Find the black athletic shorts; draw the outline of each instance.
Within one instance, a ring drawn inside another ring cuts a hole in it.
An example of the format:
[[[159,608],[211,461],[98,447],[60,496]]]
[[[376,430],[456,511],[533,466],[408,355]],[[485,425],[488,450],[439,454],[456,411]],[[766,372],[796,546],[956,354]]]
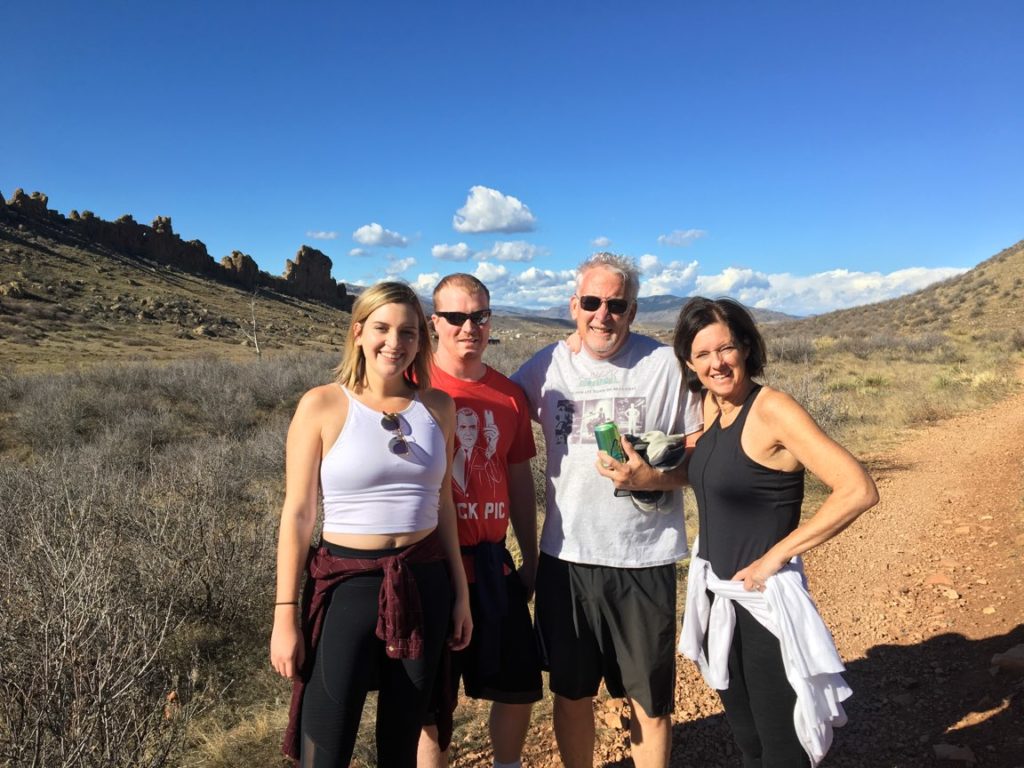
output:
[[[541,554],[538,568],[535,613],[543,663],[550,672],[549,688],[555,693],[571,700],[596,696],[602,677],[612,697],[627,696],[639,703],[649,717],[668,715],[674,708],[676,604],[676,570],[674,564],[641,568],[620,568],[572,563]]]
[[[478,591],[475,583],[469,585],[471,611],[474,618],[474,632],[466,649],[451,654],[451,689],[457,691],[460,677],[468,697],[510,704],[523,704],[539,701],[543,694],[543,687],[540,658],[525,590],[517,573],[513,572],[504,577],[508,603],[508,612],[500,624],[500,650],[497,656],[497,669],[489,674],[481,674],[481,633],[476,619],[481,615]],[[434,713],[429,712],[425,721],[428,725],[436,723]]]

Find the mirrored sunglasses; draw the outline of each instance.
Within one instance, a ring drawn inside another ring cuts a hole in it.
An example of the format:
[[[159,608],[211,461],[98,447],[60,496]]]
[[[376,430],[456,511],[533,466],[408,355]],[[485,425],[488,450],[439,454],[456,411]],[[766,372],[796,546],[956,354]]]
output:
[[[384,412],[380,423],[381,427],[387,431],[395,433],[389,442],[388,447],[393,454],[401,456],[410,452],[410,448],[402,431],[401,422],[397,414],[388,412]]]
[[[461,312],[450,312],[434,311],[436,315],[445,319],[450,325],[462,327],[468,319],[475,325],[482,326],[488,324],[492,313],[491,309],[485,309],[469,313]]]

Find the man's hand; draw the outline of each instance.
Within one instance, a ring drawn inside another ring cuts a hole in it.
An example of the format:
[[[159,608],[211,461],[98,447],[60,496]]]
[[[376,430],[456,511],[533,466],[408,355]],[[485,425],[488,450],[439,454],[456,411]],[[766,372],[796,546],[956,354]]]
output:
[[[518,568],[516,572],[521,582],[526,593],[526,598],[527,602],[533,597],[535,589],[536,571],[536,567],[530,567],[525,563]]]

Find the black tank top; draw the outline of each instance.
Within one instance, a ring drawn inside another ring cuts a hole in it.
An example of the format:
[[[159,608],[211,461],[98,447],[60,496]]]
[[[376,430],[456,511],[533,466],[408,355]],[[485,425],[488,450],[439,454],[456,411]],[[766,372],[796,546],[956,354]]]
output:
[[[728,580],[738,571],[760,557],[777,542],[797,527],[804,493],[804,470],[789,472],[772,469],[754,461],[743,452],[740,440],[748,414],[761,387],[756,384],[744,401],[741,412],[728,428],[720,427],[720,415],[696,443],[689,465],[689,477],[696,496],[699,514],[699,556],[709,561],[716,576]]]

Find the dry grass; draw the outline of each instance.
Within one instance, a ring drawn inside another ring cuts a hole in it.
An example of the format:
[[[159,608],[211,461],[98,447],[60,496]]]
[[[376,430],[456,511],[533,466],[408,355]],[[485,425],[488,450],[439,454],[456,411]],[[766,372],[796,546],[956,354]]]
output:
[[[122,722],[140,722],[138,749],[105,764],[132,764],[144,753],[151,764],[221,766],[278,764],[277,744],[288,688],[266,669],[265,644],[271,618],[261,597],[271,592],[276,515],[280,504],[284,430],[299,393],[327,377],[334,355],[305,356],[233,363],[210,357],[161,365],[131,364],[52,375],[0,375],[0,433],[7,471],[0,473],[5,584],[0,675],[7,682],[4,722],[21,722],[4,749],[29,742],[28,725],[65,741],[91,738],[80,722],[72,731],[39,717],[46,700],[30,701],[32,670],[52,668],[51,651],[28,639],[39,635],[30,617],[46,611],[38,601],[60,595],[62,603],[104,620],[84,627],[97,645],[77,639],[82,666],[68,669],[72,679],[95,666],[101,652],[113,642],[122,643],[122,655],[141,654],[157,659],[149,679],[136,683],[137,702],[118,716]],[[998,357],[999,341],[979,340],[965,346],[948,337],[936,343],[875,347],[864,356],[831,338],[813,339],[814,361],[776,361],[770,365],[770,383],[794,394],[825,428],[860,453],[873,452],[916,424],[995,400],[1015,385],[1010,375],[1021,353],[1006,352],[1013,365]],[[475,765],[486,751],[486,705],[467,701],[460,711],[454,762]],[[491,348],[492,362],[509,371],[547,339],[529,338]],[[174,730],[162,725],[165,697],[175,691]],[[96,609],[90,595],[117,595],[116,611]],[[360,739],[360,765],[373,765],[372,738]],[[543,461],[534,466],[539,508],[543,509]],[[536,706],[535,722],[548,723],[550,700]],[[809,483],[808,511],[820,500],[824,489]],[[688,535],[695,535],[696,517],[691,498],[687,510]],[[60,557],[38,561],[41,545]],[[935,351],[951,345],[953,363]],[[156,625],[137,621],[140,615],[159,618]],[[169,763],[153,759],[164,749]],[[79,686],[77,696],[93,696]],[[787,349],[811,347],[804,341]],[[139,634],[120,631],[133,625]]]

